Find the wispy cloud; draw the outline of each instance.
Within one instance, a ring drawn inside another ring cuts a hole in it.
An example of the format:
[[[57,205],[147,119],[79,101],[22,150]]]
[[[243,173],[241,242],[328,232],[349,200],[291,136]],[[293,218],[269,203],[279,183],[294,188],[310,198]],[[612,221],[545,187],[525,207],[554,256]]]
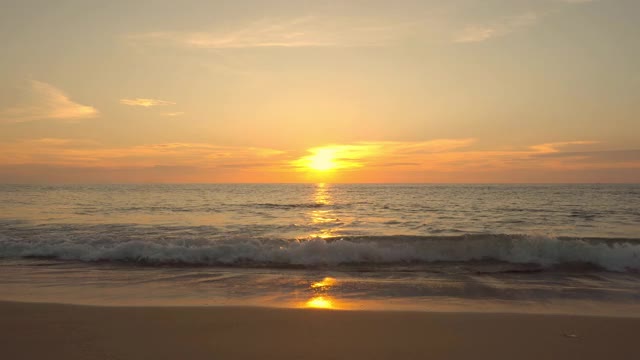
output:
[[[318,156],[325,157],[332,162],[331,169],[375,171],[381,170],[387,172],[393,167],[394,171],[423,172],[464,172],[468,171],[485,172],[524,169],[551,169],[560,170],[601,168],[640,168],[640,152],[636,150],[626,153],[623,162],[617,152],[603,151],[578,151],[579,149],[599,143],[594,141],[573,141],[546,143],[534,145],[520,149],[506,150],[469,150],[468,148],[475,143],[475,139],[440,139],[424,142],[365,142],[350,144],[335,144],[308,149],[308,154],[292,161],[291,166],[297,170],[308,170]],[[635,153],[636,159],[632,158]]]
[[[138,43],[179,46],[191,48],[208,49],[270,48],[327,47],[356,47],[379,46],[386,44],[396,33],[409,25],[400,23],[384,23],[353,19],[326,18],[309,16],[286,19],[263,19],[226,29],[217,29],[201,31],[161,31],[130,35],[129,40]]]
[[[566,142],[558,142],[548,143],[531,146],[530,145],[530,149],[537,153],[541,154],[556,153],[560,152],[562,148],[569,146],[582,145],[590,145],[597,144],[597,141],[568,141]]]
[[[136,98],[132,99],[120,99],[120,103],[124,105],[130,106],[151,107],[160,106],[175,105],[176,103],[174,102],[162,100],[146,98]]]
[[[326,168],[334,170],[335,180],[350,182],[389,181],[433,181],[464,182],[487,181],[491,182],[530,181],[542,182],[570,180],[578,182],[591,180],[606,181],[627,181],[640,177],[640,149],[614,150],[603,150],[592,141],[549,142],[515,149],[474,149],[476,139],[440,139],[418,142],[359,142],[347,144],[332,144],[311,148],[305,154],[268,148],[214,145],[206,143],[165,143],[118,147],[108,146],[89,140],[54,138],[40,138],[0,143],[0,172],[17,179],[36,181],[46,174],[70,173],[65,181],[81,181],[89,174],[94,174],[93,181],[105,181],[105,174],[117,174],[119,181],[183,181],[196,182],[219,181],[317,181],[313,176],[329,162]],[[146,174],[142,179],[134,174]],[[591,178],[580,177],[590,174]]]
[[[532,162],[550,164],[565,160],[563,154],[569,154],[573,157],[580,153],[579,149],[598,143],[593,141],[573,141],[545,143],[514,150],[469,150],[477,141],[471,138],[457,139],[439,139],[417,142],[369,141],[346,144],[331,144],[308,149],[307,154],[294,158],[294,153],[276,149],[253,147],[225,146],[205,143],[168,143],[139,145],[127,147],[110,147],[91,140],[56,138],[38,138],[0,144],[0,164],[46,163],[52,165],[98,166],[193,166],[214,167],[223,165],[240,167],[244,164],[255,163],[258,158],[272,158],[271,168],[282,170],[308,169],[308,159],[327,151],[338,169],[383,168],[390,164],[413,169],[446,171],[473,168],[488,169],[521,166],[531,166]],[[583,153],[587,156],[595,152],[591,150]]]
[[[138,167],[161,166],[196,166],[207,168],[229,165],[239,165],[256,162],[256,160],[275,156],[284,152],[266,148],[225,146],[202,143],[171,143],[149,144],[126,147],[109,147],[93,141],[76,139],[50,138],[23,140],[9,143],[0,144],[0,164],[44,164],[58,166],[72,166],[83,167],[87,166],[108,167]]]
[[[167,112],[160,115],[167,117],[176,117],[181,116],[185,114],[185,112]]]
[[[553,0],[544,6],[522,13],[504,17],[484,23],[469,24],[453,35],[453,42],[460,43],[475,43],[484,42],[494,38],[502,37],[531,26],[535,25],[548,16],[554,13],[553,1],[562,4],[571,4],[575,5],[595,2],[600,0]]]
[[[461,43],[466,43],[483,42],[493,38],[504,36],[517,30],[523,28],[533,25],[538,21],[539,15],[534,12],[528,12],[523,14],[504,18],[498,21],[489,24],[473,25],[468,26],[454,36],[454,42]]]
[[[475,142],[475,139],[438,139],[430,141],[414,142],[361,142],[353,144],[336,144],[308,149],[308,154],[292,161],[291,164],[295,169],[304,171],[313,166],[313,162],[320,157],[332,163],[330,168],[337,169],[346,169],[359,168],[368,165],[377,165],[383,157],[383,163],[390,162],[396,164],[415,164],[416,159],[425,154],[431,154],[444,152],[468,146]]]
[[[32,79],[29,83],[29,91],[28,98],[23,104],[0,111],[0,119],[10,122],[22,122],[45,119],[58,120],[78,120],[92,118],[98,115],[98,110],[93,107],[80,104],[71,100],[68,95],[61,90],[50,84]]]

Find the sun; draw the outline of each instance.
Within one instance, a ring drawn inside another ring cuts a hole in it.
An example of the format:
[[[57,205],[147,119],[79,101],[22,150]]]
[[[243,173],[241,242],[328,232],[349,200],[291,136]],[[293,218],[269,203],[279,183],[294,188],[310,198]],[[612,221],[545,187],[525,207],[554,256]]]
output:
[[[307,166],[313,170],[322,171],[328,171],[337,168],[336,157],[336,151],[332,149],[318,149],[314,155],[308,157],[308,162]]]
[[[307,150],[307,155],[291,161],[291,163],[297,171],[312,172],[319,176],[329,176],[340,170],[348,170],[363,167],[364,163],[363,158],[371,156],[374,149],[370,146],[360,145],[356,146],[352,145],[328,145],[326,146],[311,148]]]

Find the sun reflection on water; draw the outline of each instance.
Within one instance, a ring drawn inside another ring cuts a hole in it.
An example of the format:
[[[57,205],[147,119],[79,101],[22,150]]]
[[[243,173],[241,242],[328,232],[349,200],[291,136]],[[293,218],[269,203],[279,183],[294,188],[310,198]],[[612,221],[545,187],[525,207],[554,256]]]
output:
[[[314,197],[315,203],[319,205],[330,205],[331,203],[331,197],[328,191],[329,186],[325,183],[318,183],[315,190]]]
[[[308,238],[320,238],[324,239],[336,236],[335,229],[330,226],[338,221],[332,209],[324,208],[322,209],[315,209],[310,211],[308,215],[310,219],[311,224],[324,227],[309,234]],[[333,204],[329,185],[325,183],[318,183],[315,187],[315,191],[313,195],[313,200],[316,205],[322,207]]]
[[[335,309],[334,303],[333,300],[325,296],[317,296],[312,298],[305,303],[305,307],[309,308],[324,309]]]
[[[309,285],[309,289],[313,290],[315,295],[313,296],[301,306],[307,308],[326,309],[338,309],[335,299],[328,294],[328,291],[338,283],[337,279],[330,277],[325,277],[320,281],[314,282]]]
[[[320,309],[337,309],[342,307],[337,305],[336,300],[328,294],[328,291],[338,283],[337,279],[330,277],[324,277],[322,280],[311,283],[309,287],[314,293],[312,297],[306,301],[300,304],[300,307]],[[332,210],[327,208],[311,210],[308,215],[310,219],[311,224],[319,226],[318,230],[308,235],[311,238],[320,238],[325,239],[335,236],[335,228],[331,228],[332,224],[335,224],[338,220]],[[317,206],[324,207],[332,204],[332,198],[329,190],[330,186],[324,183],[318,183],[313,194],[313,200]]]
[[[312,223],[316,224],[320,224],[332,222],[336,220],[336,219],[327,215],[331,215],[331,212],[328,210],[315,210],[310,213]]]

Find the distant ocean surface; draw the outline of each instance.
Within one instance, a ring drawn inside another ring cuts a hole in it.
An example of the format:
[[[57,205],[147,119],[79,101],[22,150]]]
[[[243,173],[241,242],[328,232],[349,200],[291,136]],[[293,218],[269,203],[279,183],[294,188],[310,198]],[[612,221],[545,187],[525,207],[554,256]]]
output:
[[[495,185],[217,184],[213,185],[0,185],[0,291],[0,299],[108,304],[182,304],[296,306],[322,297],[325,307],[454,310],[459,309],[497,311],[506,306],[515,311],[538,308],[540,312],[636,313],[640,299],[640,185]]]

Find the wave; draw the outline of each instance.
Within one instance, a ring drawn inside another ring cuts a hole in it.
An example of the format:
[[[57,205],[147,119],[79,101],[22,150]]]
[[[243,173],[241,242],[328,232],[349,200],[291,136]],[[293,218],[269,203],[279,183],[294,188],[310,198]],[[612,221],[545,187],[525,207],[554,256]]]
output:
[[[123,240],[99,238],[94,240],[78,238],[60,240],[40,236],[36,239],[12,238],[0,234],[0,258],[38,257],[82,261],[110,261],[129,262],[152,265],[180,264],[191,265],[258,266],[307,266],[417,264],[444,262],[497,261],[516,264],[533,264],[545,269],[568,264],[586,264],[610,271],[640,271],[640,240],[630,239],[587,239],[518,235],[469,235],[442,237],[432,236],[388,236],[350,237],[326,239],[315,238],[306,240],[252,239],[209,240],[200,238],[177,238],[131,239]]]

